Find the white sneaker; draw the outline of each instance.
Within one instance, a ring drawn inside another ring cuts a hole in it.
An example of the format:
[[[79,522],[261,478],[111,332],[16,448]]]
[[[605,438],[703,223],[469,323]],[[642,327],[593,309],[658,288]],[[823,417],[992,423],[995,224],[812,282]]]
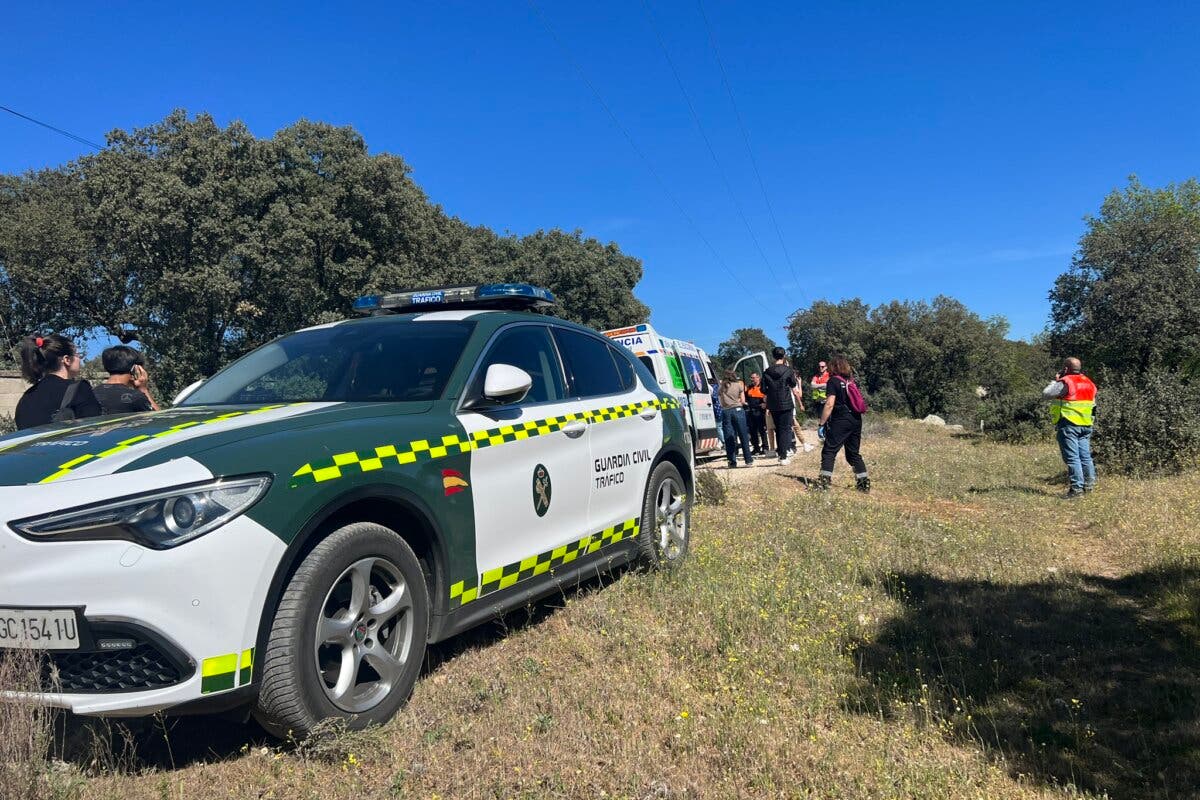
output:
[[[790,464],[790,458],[785,457],[779,460],[778,463],[779,466],[786,466]]]
[[[815,446],[810,443],[806,442],[803,447],[805,453],[812,452]]]

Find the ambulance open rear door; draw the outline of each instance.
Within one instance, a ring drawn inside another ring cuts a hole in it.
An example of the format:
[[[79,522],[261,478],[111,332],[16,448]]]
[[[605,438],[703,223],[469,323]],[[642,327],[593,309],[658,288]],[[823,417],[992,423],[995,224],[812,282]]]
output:
[[[748,386],[750,385],[750,378],[751,374],[756,373],[761,377],[765,372],[769,364],[768,358],[766,353],[760,351],[746,356],[738,360],[734,366],[734,371],[737,376],[741,380]]]

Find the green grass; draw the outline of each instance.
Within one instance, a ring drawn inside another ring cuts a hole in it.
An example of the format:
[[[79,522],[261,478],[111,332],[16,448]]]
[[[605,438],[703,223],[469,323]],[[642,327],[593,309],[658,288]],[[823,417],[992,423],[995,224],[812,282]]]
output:
[[[863,444],[876,488],[868,498],[855,493],[844,462],[829,495],[810,493],[798,480],[766,471],[741,471],[725,505],[696,509],[692,559],[675,575],[626,573],[439,647],[409,706],[387,727],[294,749],[255,739],[245,728],[209,721],[179,723],[170,735],[171,750],[148,744],[141,767],[93,775],[70,792],[81,798],[498,797],[726,798],[731,797],[1196,797],[1200,781],[1200,484],[1195,475],[1144,482],[1103,479],[1099,493],[1069,504],[1060,499],[1062,466],[1052,446],[1004,447],[899,421]]]

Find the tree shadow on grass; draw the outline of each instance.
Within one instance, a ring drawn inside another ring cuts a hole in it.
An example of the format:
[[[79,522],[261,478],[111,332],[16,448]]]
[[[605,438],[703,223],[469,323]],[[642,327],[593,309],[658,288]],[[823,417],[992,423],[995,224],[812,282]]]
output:
[[[925,574],[887,575],[878,581],[905,610],[870,640],[853,645],[862,679],[849,704],[860,713],[895,717],[908,714],[939,728],[951,739],[998,754],[1012,774],[1030,776],[1051,786],[1068,785],[1118,798],[1200,797],[1200,569],[1177,567],[1147,571],[1118,579],[1072,575],[1052,582],[1006,585],[974,580],[944,580]]]
[[[228,760],[260,747],[293,747],[296,742],[284,742],[265,731],[250,717],[248,707],[221,714],[173,717],[164,715],[124,720],[109,720],[81,717],[65,712],[58,716],[53,755],[87,771],[128,773],[146,770],[172,770],[198,763]],[[562,609],[568,599],[602,589],[632,569],[625,564],[606,573],[599,573],[564,591],[543,598],[439,643],[429,645],[419,681],[471,650],[489,646],[515,633],[537,626]]]

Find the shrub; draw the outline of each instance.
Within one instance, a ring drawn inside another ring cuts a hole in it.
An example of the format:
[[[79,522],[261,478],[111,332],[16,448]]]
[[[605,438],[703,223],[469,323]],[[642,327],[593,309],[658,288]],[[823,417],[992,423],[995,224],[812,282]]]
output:
[[[4,435],[16,431],[15,421],[12,415],[5,413],[0,413],[0,435]]]
[[[860,382],[860,390],[863,390],[870,407],[872,411],[897,413],[905,416],[909,416],[909,408],[902,394],[891,385],[881,386],[869,393],[865,391],[865,386]]]
[[[872,438],[878,437],[882,438],[891,434],[893,415],[888,413],[876,413],[873,406],[871,412],[863,416],[863,435]],[[821,442],[814,442],[819,449]]]
[[[1093,450],[1099,467],[1105,471],[1133,475],[1153,475],[1178,473],[1198,463],[1197,449],[1200,445],[1200,382],[1188,380],[1178,373],[1162,370],[1152,370],[1142,375],[1112,375],[1099,377]]]
[[[1024,443],[1046,438],[1053,432],[1048,401],[1034,388],[1027,392],[1004,394],[987,397],[978,407],[979,418],[983,421],[984,434],[993,440],[1009,443]]]
[[[728,490],[724,481],[711,469],[696,470],[695,484],[697,501],[702,504],[713,505],[723,505],[727,498]]]

